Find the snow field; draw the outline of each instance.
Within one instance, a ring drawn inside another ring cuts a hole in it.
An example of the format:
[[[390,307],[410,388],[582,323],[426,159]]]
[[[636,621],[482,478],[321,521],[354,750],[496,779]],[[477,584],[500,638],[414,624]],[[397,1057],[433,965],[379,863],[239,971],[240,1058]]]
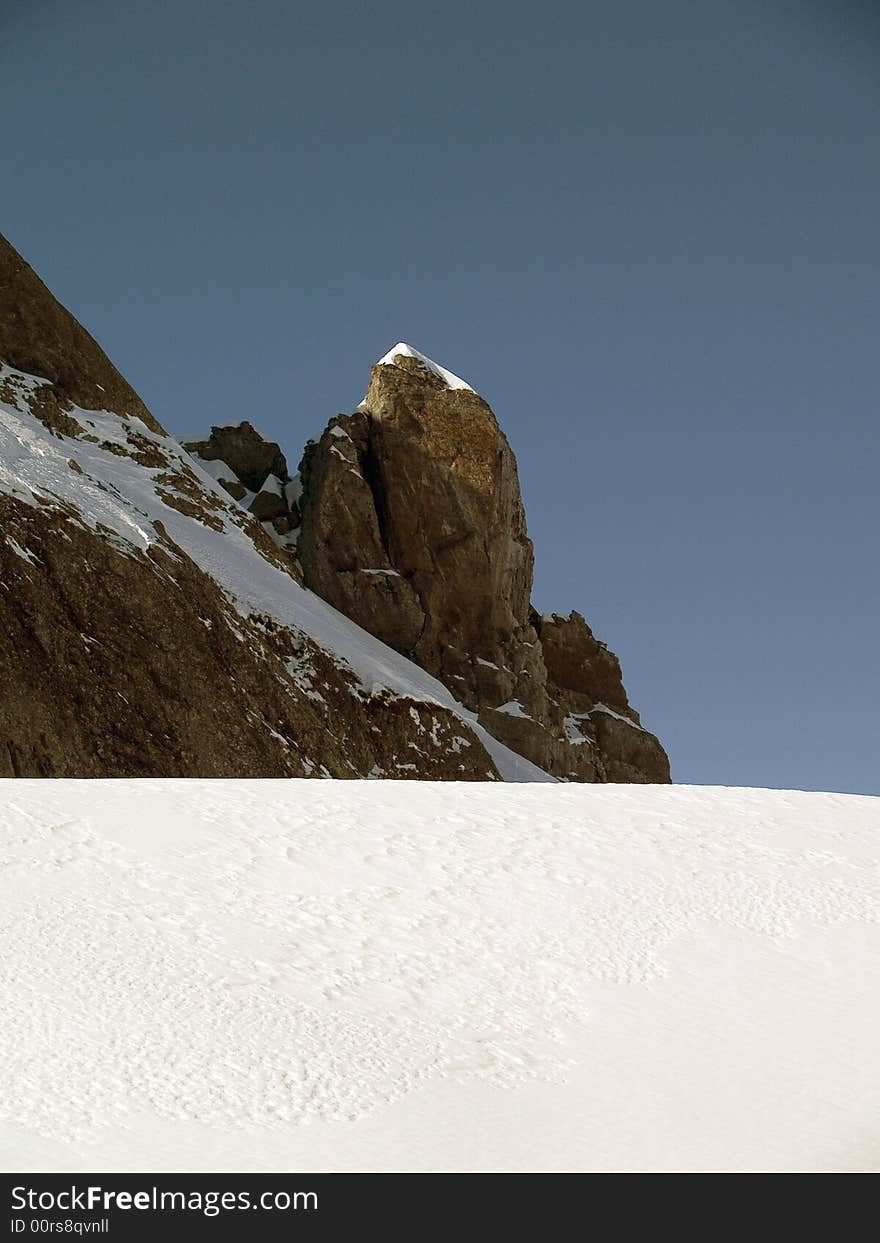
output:
[[[880,1162],[880,1019],[875,968],[880,946],[880,800],[865,797],[713,788],[364,782],[142,781],[0,781],[0,911],[0,1159],[7,1170],[876,1169]]]

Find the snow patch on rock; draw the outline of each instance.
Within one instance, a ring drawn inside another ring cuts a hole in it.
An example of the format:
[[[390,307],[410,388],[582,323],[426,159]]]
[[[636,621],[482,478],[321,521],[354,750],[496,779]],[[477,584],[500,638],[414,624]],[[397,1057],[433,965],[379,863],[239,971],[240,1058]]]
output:
[[[396,357],[402,356],[415,359],[419,362],[429,371],[444,381],[448,388],[474,392],[473,388],[464,380],[436,362],[404,342],[400,342],[378,360],[377,365],[394,365]]]

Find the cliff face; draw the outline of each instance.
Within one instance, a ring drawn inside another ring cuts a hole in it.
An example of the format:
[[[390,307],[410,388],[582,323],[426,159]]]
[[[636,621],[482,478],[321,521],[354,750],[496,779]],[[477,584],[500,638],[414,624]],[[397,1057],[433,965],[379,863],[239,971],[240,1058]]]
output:
[[[485,780],[668,780],[667,757],[627,702],[617,661],[580,618],[540,618],[529,608],[533,562],[513,454],[488,404],[464,383],[402,344],[373,369],[367,396],[357,412],[336,418],[304,454],[299,476],[292,477],[282,449],[246,422],[180,445],[169,436],[98,347],[4,239],[0,239],[0,735],[0,776],[355,776]]]
[[[358,413],[333,419],[320,440],[307,448],[302,464],[301,528],[296,549],[306,585],[445,683],[493,735],[552,774],[576,781],[669,781],[668,759],[657,739],[641,727],[637,713],[629,706],[617,658],[594,637],[581,616],[541,618],[530,607],[533,561],[514,456],[489,405],[461,381],[401,343],[373,369],[367,394]]]
[[[301,587],[297,562],[269,533],[258,514],[249,512],[165,432],[98,347],[4,241],[0,338],[0,776],[389,777],[482,780],[534,775],[526,763],[490,738],[440,685]],[[252,469],[286,472],[286,465],[247,429],[227,437],[234,450],[246,445],[259,459]]]

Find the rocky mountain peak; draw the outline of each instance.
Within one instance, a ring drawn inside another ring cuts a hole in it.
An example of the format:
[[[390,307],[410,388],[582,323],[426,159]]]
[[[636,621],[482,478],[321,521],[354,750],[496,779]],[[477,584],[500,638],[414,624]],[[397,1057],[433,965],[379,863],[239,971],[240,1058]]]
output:
[[[306,584],[381,639],[442,680],[496,737],[555,775],[576,780],[669,780],[668,761],[657,739],[643,729],[625,694],[618,659],[593,636],[583,617],[541,619],[531,606],[534,556],[528,535],[515,458],[491,407],[464,380],[405,343],[399,343],[373,367],[366,396],[354,414],[334,418],[322,437],[308,448],[302,464],[301,527],[296,550]]]
[[[0,776],[304,776],[607,781],[668,781],[666,754],[629,705],[616,660],[579,615],[539,617],[530,606],[533,559],[513,453],[490,406],[464,380],[402,342],[374,365],[364,401],[352,414],[337,415],[303,453],[299,475],[292,476],[283,450],[246,421],[177,443],[163,429],[94,341],[7,243],[0,241],[0,662],[7,674],[0,692]]]
[[[353,413],[334,416],[321,436],[307,444],[284,516],[275,517],[306,586],[373,635],[442,681],[492,736],[558,778],[585,781],[669,781],[668,761],[658,740],[644,728],[627,698],[618,659],[593,633],[581,614],[542,616],[530,605],[534,564],[514,455],[491,407],[466,381],[402,341],[374,364],[365,397]],[[208,441],[185,443],[209,465],[217,458],[236,471],[236,482],[214,476],[273,532],[259,501],[276,480],[274,492],[288,498],[278,445],[260,439],[249,423],[236,428],[214,429]],[[264,477],[270,463],[281,473]]]

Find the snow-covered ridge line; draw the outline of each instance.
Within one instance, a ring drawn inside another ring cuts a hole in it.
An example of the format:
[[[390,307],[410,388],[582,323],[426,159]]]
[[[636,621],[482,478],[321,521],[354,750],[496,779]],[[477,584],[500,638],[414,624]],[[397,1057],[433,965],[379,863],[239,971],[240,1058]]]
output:
[[[436,362],[404,342],[400,342],[378,360],[377,365],[394,365],[395,358],[400,355],[418,360],[428,370],[443,380],[449,389],[458,389],[472,392],[476,391],[467,382]]]

